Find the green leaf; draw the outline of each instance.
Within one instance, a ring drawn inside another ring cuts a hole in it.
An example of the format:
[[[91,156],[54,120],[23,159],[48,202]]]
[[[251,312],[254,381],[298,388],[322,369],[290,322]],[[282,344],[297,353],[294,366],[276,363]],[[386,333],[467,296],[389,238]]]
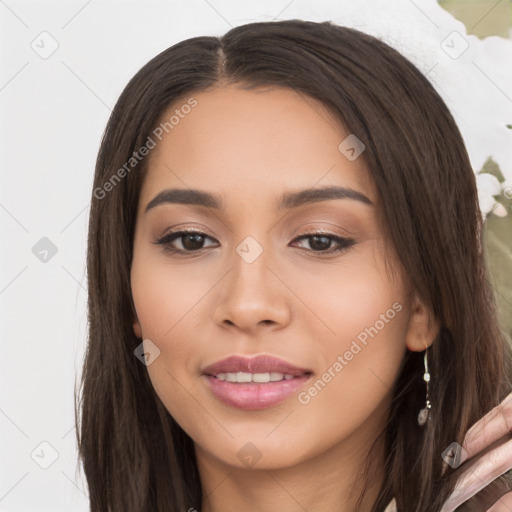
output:
[[[497,163],[490,156],[484,164],[481,170],[476,174],[481,174],[486,173],[490,174],[497,178],[500,183],[504,183],[505,179]]]
[[[499,2],[495,0],[439,0],[439,5],[452,14],[455,18],[464,23],[468,34],[472,34],[482,39],[488,36],[499,36],[505,38],[509,38],[509,32],[512,27],[512,1],[508,0]]]
[[[512,214],[505,217],[498,217],[494,215],[489,215],[484,224],[484,249],[488,272],[488,276],[494,289],[498,308],[498,314],[501,327],[511,343],[512,337]]]

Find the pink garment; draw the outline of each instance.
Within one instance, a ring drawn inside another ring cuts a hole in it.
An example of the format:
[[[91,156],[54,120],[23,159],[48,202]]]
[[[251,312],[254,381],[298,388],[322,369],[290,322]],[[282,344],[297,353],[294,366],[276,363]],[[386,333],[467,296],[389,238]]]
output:
[[[396,502],[394,498],[388,505],[385,510],[384,512],[396,512]]]

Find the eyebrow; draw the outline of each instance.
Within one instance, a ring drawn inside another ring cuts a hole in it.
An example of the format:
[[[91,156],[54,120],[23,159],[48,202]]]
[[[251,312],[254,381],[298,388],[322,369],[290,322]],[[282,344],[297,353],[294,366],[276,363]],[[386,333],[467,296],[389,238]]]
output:
[[[295,208],[306,204],[323,201],[337,199],[350,199],[355,200],[367,205],[373,205],[373,202],[363,194],[357,191],[346,187],[331,186],[329,187],[303,190],[301,191],[284,193],[280,198],[277,207],[278,210]],[[208,208],[223,209],[224,207],[222,199],[218,195],[195,189],[181,189],[176,188],[163,190],[152,199],[146,207],[145,212],[159,205],[167,203],[176,204],[183,204],[203,206]]]

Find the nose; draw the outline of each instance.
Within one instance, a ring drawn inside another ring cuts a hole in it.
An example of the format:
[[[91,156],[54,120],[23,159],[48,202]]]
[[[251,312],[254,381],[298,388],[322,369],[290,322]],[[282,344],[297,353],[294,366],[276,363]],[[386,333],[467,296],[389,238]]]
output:
[[[264,250],[255,260],[251,262],[235,252],[232,267],[219,284],[218,299],[214,308],[213,319],[217,324],[224,327],[233,326],[246,333],[253,333],[264,326],[275,329],[280,329],[284,327],[290,322],[291,314],[290,302],[292,294],[277,270],[268,257],[268,251]]]

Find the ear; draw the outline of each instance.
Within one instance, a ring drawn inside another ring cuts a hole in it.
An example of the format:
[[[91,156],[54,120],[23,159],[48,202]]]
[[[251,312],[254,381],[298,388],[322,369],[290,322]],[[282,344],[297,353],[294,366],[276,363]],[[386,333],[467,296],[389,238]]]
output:
[[[413,296],[409,321],[406,337],[406,346],[411,351],[416,351],[420,352],[431,346],[438,334],[440,329],[440,322],[435,317],[432,311],[426,307],[422,300],[418,296],[416,291]]]

